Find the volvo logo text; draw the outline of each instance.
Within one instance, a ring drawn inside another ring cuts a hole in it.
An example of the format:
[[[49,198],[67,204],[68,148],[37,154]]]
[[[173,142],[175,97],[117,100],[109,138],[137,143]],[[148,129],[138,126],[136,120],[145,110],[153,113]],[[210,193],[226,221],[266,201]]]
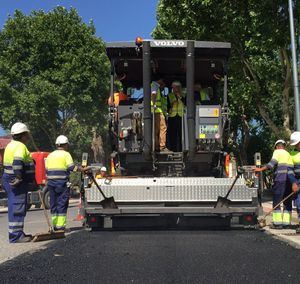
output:
[[[169,40],[171,41],[165,40],[161,40],[163,41],[154,41],[154,45],[158,47],[183,47],[185,45],[184,41],[175,41]]]

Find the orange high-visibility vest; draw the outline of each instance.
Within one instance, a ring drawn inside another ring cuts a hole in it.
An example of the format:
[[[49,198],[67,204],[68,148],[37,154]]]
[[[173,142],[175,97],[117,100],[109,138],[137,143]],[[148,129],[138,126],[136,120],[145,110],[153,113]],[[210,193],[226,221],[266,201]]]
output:
[[[114,100],[112,103],[111,97],[109,97],[108,102],[109,105],[113,105],[114,104],[116,106],[118,106],[120,102],[121,101],[128,100],[128,99],[127,95],[122,92],[118,92],[114,93]]]
[[[228,153],[225,158],[225,172],[227,176],[228,178],[229,176],[229,168],[230,160],[230,156]]]

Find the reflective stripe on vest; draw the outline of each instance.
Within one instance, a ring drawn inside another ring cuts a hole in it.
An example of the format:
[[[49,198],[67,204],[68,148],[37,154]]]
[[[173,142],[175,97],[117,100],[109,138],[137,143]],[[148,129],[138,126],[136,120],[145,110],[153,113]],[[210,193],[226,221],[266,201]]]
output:
[[[12,176],[19,175],[25,180],[32,179],[33,175],[35,172],[35,168],[32,157],[25,144],[19,141],[12,140],[5,149],[4,154],[3,162],[4,168],[4,173]]]
[[[170,117],[175,117],[177,115],[181,117],[183,116],[185,107],[182,101],[182,99],[175,97],[177,96],[173,93],[170,93],[169,95],[169,99],[171,106],[171,108],[169,114]]]
[[[277,168],[275,172],[275,181],[284,181],[287,179],[287,175],[289,171],[293,168],[293,162],[290,154],[284,149],[276,149],[273,153],[272,159],[271,160],[268,164],[267,166],[269,169],[273,169],[276,165],[277,167]]]
[[[161,96],[161,92],[159,88],[158,89],[156,95],[156,99],[155,104],[156,106],[155,113],[163,113],[162,104]],[[151,99],[151,111],[153,114],[153,109],[154,107],[153,102]],[[151,85],[151,89],[155,88],[154,87],[154,84],[156,83],[152,82]]]
[[[294,167],[294,171],[296,179],[300,179],[300,152],[295,150],[290,153],[291,155],[291,156],[293,163]]]
[[[47,179],[50,180],[67,180],[71,171],[74,169],[74,165],[73,160],[69,152],[62,150],[56,150],[49,154],[49,155],[46,159],[46,167]]]

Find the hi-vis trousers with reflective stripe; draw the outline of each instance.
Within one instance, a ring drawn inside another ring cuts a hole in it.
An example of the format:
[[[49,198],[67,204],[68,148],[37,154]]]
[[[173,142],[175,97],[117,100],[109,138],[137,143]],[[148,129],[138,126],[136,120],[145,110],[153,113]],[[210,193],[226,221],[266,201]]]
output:
[[[292,200],[291,198],[284,202],[283,207],[283,212],[281,211],[281,207],[280,207],[273,211],[273,224],[278,225],[290,225],[291,223],[292,207]],[[291,186],[289,182],[287,181],[275,181],[272,189],[273,193],[273,207],[275,206],[291,193]]]
[[[8,222],[9,242],[12,243],[16,242],[19,239],[24,237],[23,226],[24,228],[24,219],[26,215],[27,207],[27,192],[28,194],[27,184],[23,183],[16,187],[14,187],[9,184],[10,180],[9,176],[5,173],[2,180],[3,186],[7,194],[8,200]]]
[[[51,208],[52,224],[55,230],[64,230],[66,226],[67,212],[68,207],[69,203],[70,190],[69,189],[66,185],[52,185],[49,181],[48,187],[50,191],[50,204]]]

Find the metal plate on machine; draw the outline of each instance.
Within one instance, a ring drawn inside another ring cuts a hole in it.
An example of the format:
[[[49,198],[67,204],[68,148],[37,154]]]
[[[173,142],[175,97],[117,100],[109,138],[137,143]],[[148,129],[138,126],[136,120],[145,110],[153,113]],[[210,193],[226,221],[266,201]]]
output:
[[[196,114],[197,112],[196,121],[196,139],[202,139],[200,140],[210,139],[214,140],[216,139],[220,139],[222,131],[221,130],[221,107],[219,106],[204,106],[200,105],[196,107]]]
[[[198,111],[199,115],[199,117],[219,117],[220,113],[220,111],[219,106],[215,107],[199,107]]]
[[[185,178],[132,178],[114,179],[109,183],[99,180],[98,181],[101,187],[107,196],[113,196],[117,202],[202,202],[215,202],[219,196],[225,196],[233,180],[229,178],[207,178],[193,177],[189,178],[183,177]],[[251,202],[253,197],[257,197],[257,189],[247,187],[245,184],[244,179],[240,178],[237,182],[229,197],[230,200],[240,202]],[[102,196],[94,185],[86,191],[87,202],[98,202],[102,200]]]

